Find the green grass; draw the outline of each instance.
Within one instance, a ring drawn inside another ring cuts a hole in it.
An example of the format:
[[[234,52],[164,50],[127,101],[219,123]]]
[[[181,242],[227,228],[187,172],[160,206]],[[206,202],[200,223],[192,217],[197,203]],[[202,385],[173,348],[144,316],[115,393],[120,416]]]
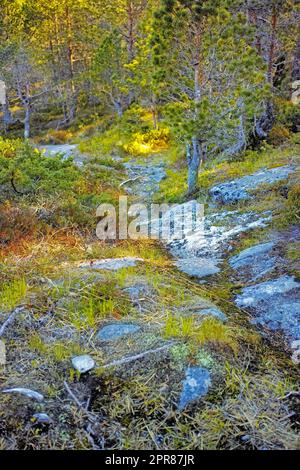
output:
[[[11,310],[20,304],[24,299],[26,295],[27,289],[27,285],[25,279],[21,278],[22,279],[16,279],[4,284],[0,292],[0,308],[7,310]]]

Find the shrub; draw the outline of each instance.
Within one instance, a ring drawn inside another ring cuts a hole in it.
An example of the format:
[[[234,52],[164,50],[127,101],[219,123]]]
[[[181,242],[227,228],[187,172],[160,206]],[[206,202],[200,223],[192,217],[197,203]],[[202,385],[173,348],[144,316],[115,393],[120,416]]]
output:
[[[295,185],[290,189],[286,203],[286,210],[287,208],[286,217],[288,222],[291,223],[299,224],[300,222],[300,185]]]
[[[268,140],[271,144],[276,146],[281,144],[283,143],[290,138],[290,131],[285,126],[281,125],[278,124],[273,127],[269,134],[269,136]]]

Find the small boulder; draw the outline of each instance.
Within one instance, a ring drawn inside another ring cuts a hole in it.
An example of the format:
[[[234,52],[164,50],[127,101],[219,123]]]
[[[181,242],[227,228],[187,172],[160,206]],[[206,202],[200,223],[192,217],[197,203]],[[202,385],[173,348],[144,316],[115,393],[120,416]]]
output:
[[[183,410],[188,404],[207,394],[208,391],[211,384],[210,372],[206,369],[201,367],[188,367],[185,374],[185,378],[182,383],[183,387],[179,401],[178,409]]]
[[[52,423],[52,419],[45,413],[35,413],[33,416],[34,422],[38,424],[48,425]]]
[[[84,373],[87,372],[95,367],[95,362],[91,356],[87,355],[79,355],[81,356],[76,356],[72,358],[72,364],[75,370],[76,370],[80,373]]]
[[[106,342],[117,340],[124,336],[126,336],[135,333],[140,330],[140,327],[136,325],[132,324],[119,323],[115,323],[103,327],[97,334],[97,338],[102,341],[108,341]]]
[[[215,274],[216,274],[221,270],[218,266],[218,260],[206,258],[196,258],[198,257],[192,258],[193,257],[185,259],[177,259],[176,264],[179,270],[189,275],[194,277],[201,278]]]

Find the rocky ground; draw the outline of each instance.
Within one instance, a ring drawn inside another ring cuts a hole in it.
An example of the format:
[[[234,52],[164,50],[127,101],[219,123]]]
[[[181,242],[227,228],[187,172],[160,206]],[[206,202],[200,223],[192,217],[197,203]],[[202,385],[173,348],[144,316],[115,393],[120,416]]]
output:
[[[297,251],[300,232],[296,224],[281,229],[274,225],[274,212],[269,193],[283,189],[297,174],[297,162],[295,158],[289,164],[266,169],[211,187],[203,226],[183,240],[143,241],[104,244],[94,240],[77,240],[67,248],[64,240],[43,240],[25,257],[7,259],[5,266],[30,279],[25,301],[11,312],[7,323],[7,312],[0,313],[0,336],[6,341],[7,363],[0,371],[1,388],[0,441],[1,448],[184,449],[287,449],[299,447],[299,391],[297,346],[300,342],[299,267],[294,257],[289,257],[286,248]],[[149,163],[132,160],[126,163],[122,187],[133,201],[151,202],[165,176],[165,165],[158,156]],[[74,148],[56,148],[61,152],[74,152]],[[77,161],[80,166],[84,159],[77,155]],[[50,157],[55,148],[46,148]]]

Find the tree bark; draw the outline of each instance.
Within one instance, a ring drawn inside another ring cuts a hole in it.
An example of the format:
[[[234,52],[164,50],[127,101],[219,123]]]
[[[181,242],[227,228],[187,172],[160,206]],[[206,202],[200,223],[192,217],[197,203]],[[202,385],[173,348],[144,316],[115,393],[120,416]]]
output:
[[[200,142],[197,137],[193,137],[191,144],[188,144],[187,149],[188,174],[188,194],[194,193],[197,187],[198,181],[198,176],[201,159],[201,146]]]
[[[30,102],[26,103],[25,113],[24,126],[24,138],[27,139],[30,137],[30,125],[31,109]]]

